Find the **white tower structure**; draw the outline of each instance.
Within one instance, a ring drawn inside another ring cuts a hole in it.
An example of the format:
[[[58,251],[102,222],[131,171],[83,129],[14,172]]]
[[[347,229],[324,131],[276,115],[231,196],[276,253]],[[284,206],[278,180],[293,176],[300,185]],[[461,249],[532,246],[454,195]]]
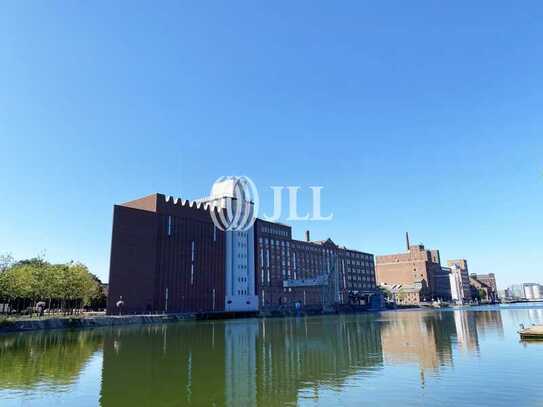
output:
[[[225,311],[257,311],[259,302],[255,290],[254,228],[252,221],[254,214],[254,203],[247,199],[240,183],[240,178],[234,177],[229,177],[217,182],[213,185],[210,197],[197,200],[224,210],[225,219],[221,219],[224,227],[226,236],[225,247],[226,256],[225,265]]]

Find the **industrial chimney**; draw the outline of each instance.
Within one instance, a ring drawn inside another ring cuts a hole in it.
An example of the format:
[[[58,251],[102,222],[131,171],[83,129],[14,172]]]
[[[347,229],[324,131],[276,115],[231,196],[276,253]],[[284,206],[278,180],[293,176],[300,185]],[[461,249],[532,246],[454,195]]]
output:
[[[307,230],[305,232],[305,240],[308,242],[312,241],[310,239],[310,232],[311,231]]]

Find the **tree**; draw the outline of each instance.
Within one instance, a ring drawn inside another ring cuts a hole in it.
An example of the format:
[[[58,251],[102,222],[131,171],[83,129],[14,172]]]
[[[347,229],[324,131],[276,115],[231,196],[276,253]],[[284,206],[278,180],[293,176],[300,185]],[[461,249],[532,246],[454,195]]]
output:
[[[13,263],[0,274],[0,298],[12,303],[18,311],[29,306],[34,306],[39,301],[48,302],[48,308],[55,304],[64,310],[69,309],[80,308],[91,303],[94,299],[103,297],[100,282],[88,269],[84,264],[71,262],[66,264],[49,264],[42,256]]]
[[[392,299],[392,295],[391,291],[387,288],[383,286],[378,286],[379,289],[383,295],[385,299],[391,301]]]
[[[7,270],[14,263],[14,259],[12,255],[9,253],[1,255],[0,256],[0,273],[1,273]]]

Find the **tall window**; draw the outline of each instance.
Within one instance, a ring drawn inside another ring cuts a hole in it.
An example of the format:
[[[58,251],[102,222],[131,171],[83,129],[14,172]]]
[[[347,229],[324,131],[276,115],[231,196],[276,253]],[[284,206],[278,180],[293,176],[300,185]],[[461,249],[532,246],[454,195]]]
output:
[[[195,241],[193,240],[191,244],[191,285],[195,284],[194,283],[194,277],[195,259]]]

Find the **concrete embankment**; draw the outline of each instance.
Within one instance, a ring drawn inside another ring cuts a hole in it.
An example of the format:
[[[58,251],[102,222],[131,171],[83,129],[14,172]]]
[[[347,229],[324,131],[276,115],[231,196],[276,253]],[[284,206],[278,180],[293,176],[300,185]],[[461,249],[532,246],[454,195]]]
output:
[[[105,315],[95,316],[51,317],[28,319],[0,319],[0,333],[60,329],[73,329],[107,327],[114,326],[155,324],[176,322],[186,320],[219,319],[225,319],[255,317],[279,317],[358,313],[378,310],[365,307],[355,307],[349,306],[324,310],[320,308],[308,308],[296,313],[293,309],[279,309],[260,312],[217,312],[173,314],[135,315],[109,316]]]
[[[110,326],[167,323],[185,320],[196,319],[198,316],[191,314],[185,314],[181,315],[137,315],[115,316],[107,316],[85,317],[29,319],[19,320],[4,320],[0,321],[0,333],[57,329],[74,329],[83,328],[106,327]]]

